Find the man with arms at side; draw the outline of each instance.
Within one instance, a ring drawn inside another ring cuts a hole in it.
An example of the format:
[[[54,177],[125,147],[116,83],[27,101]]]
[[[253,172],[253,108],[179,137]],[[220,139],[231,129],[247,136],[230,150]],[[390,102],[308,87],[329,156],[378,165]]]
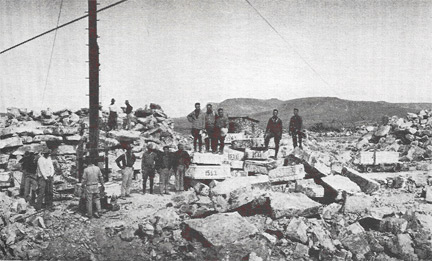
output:
[[[289,127],[289,135],[292,136],[293,143],[293,147],[296,148],[298,145],[301,150],[302,148],[302,137],[303,133],[302,132],[303,124],[302,117],[298,115],[299,110],[296,107],[294,110],[294,116],[291,117]]]

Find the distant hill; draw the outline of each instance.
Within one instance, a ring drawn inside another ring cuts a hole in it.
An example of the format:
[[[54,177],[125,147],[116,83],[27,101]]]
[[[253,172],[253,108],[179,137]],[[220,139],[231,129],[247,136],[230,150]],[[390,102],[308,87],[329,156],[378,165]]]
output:
[[[230,116],[248,116],[260,121],[260,126],[264,128],[275,107],[279,110],[279,116],[282,120],[284,124],[284,128],[288,127],[289,120],[293,113],[293,108],[299,108],[299,113],[303,118],[305,127],[309,127],[317,123],[322,123],[327,126],[342,127],[352,127],[361,123],[379,123],[383,115],[403,117],[406,116],[407,112],[417,112],[422,109],[432,109],[432,103],[390,103],[381,101],[377,102],[363,101],[354,101],[341,99],[334,97],[310,97],[283,101],[276,99],[265,100],[240,98],[236,99],[228,99],[218,104],[212,103],[215,108],[223,107],[226,113]],[[188,123],[186,117],[174,119],[175,125],[175,129],[180,132],[185,133],[190,132],[190,124]]]

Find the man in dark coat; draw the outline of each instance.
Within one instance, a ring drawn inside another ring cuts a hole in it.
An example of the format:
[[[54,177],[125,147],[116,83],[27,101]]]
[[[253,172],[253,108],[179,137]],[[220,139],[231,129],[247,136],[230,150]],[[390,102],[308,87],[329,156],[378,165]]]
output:
[[[265,148],[268,149],[268,145],[271,138],[274,138],[275,146],[275,158],[276,160],[279,149],[279,145],[282,135],[282,122],[280,118],[278,116],[278,110],[274,108],[273,112],[273,116],[269,119],[266,130],[265,137]]]
[[[174,157],[174,162],[173,166],[175,173],[175,185],[176,191],[183,191],[184,189],[184,181],[185,173],[188,167],[189,167],[190,161],[191,160],[189,155],[185,150],[184,152],[184,148],[183,144],[179,144],[178,147],[178,151],[175,152]]]
[[[294,116],[291,117],[289,127],[289,135],[292,136],[293,144],[293,145],[295,149],[298,145],[301,150],[302,148],[302,138],[303,134],[302,132],[303,124],[301,116],[298,115],[299,110],[296,107],[294,110]]]

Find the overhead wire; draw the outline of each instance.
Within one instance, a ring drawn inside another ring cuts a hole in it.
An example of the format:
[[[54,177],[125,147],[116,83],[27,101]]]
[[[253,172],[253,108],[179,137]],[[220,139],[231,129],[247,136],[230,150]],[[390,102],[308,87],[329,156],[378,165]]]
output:
[[[46,88],[47,88],[50,71],[55,45],[57,34],[58,30],[56,29],[55,32],[51,50],[51,52],[48,67],[44,89],[43,94],[42,100],[42,104],[40,105],[43,105],[45,96]],[[61,0],[60,4],[59,13],[58,15],[56,27],[57,28],[58,28],[62,10],[63,2],[63,0]]]
[[[245,0],[255,11],[267,24],[288,46],[292,49],[295,53],[311,70],[314,73],[318,76],[321,81],[325,83],[328,87],[332,87],[331,86],[321,75],[297,50],[293,47],[293,45],[288,42],[278,31],[269,21],[269,20],[265,18],[262,14],[249,0]]]

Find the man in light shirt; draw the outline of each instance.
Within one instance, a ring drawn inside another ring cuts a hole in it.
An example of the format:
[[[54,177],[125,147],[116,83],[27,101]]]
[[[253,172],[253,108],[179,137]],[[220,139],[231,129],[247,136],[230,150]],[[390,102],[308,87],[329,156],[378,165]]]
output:
[[[42,151],[43,156],[38,159],[37,166],[37,172],[36,170],[38,181],[38,194],[36,206],[36,210],[41,210],[43,201],[45,201],[46,209],[52,209],[53,205],[53,184],[54,168],[53,163],[50,156],[51,151],[47,148]]]
[[[117,128],[117,119],[119,111],[119,109],[115,103],[115,98],[111,99],[111,103],[109,107],[109,111],[108,126],[110,130],[116,130]]]

